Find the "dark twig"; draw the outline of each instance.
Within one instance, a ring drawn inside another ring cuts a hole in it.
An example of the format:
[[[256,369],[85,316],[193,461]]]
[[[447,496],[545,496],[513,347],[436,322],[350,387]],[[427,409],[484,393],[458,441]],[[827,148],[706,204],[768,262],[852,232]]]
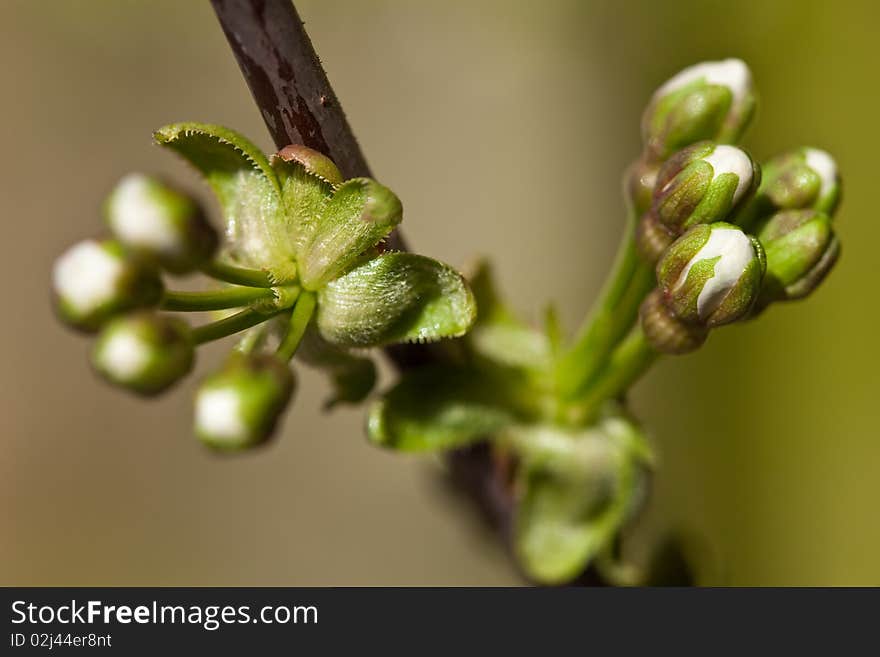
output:
[[[371,176],[370,170],[292,2],[283,0],[211,0],[213,7],[258,107],[277,147],[293,144],[302,144],[326,154],[335,161],[345,177]]]
[[[370,176],[371,172],[291,0],[211,0],[213,7],[277,148],[290,144],[303,144],[322,152],[335,161],[346,177]],[[447,459],[452,480],[483,513],[485,518],[508,539],[513,503],[507,479],[507,468],[495,459],[487,442],[451,453]],[[441,354],[422,345],[404,345],[385,350],[397,367],[404,370],[441,358]],[[402,238],[396,232],[389,241],[390,248],[405,249]]]

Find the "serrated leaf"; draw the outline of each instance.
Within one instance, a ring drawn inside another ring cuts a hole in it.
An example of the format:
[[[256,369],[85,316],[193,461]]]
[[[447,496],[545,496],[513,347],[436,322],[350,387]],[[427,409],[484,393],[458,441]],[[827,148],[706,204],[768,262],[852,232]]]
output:
[[[376,380],[376,367],[371,359],[354,355],[339,347],[326,342],[312,325],[305,334],[296,354],[297,359],[328,374],[333,387],[333,395],[325,401],[325,408],[329,409],[340,403],[356,403],[362,401],[372,390]]]
[[[578,576],[598,552],[608,546],[627,518],[642,492],[644,470],[646,463],[640,433],[631,425],[616,417],[596,427],[577,433],[571,433],[550,426],[514,427],[504,433],[521,457],[519,485],[521,492],[515,518],[514,543],[519,560],[530,577],[544,584],[562,584]]]
[[[487,323],[507,322],[516,320],[513,314],[502,302],[495,280],[494,270],[486,258],[479,258],[469,269],[468,280],[473,291],[478,310],[477,326]]]
[[[402,219],[402,207],[400,201],[392,191],[373,180],[365,178],[355,178],[344,182],[335,189],[333,196],[322,205],[321,211],[314,219],[298,220],[296,246],[302,284],[307,289],[315,290],[345,272],[363,252],[374,246],[387,236]]]
[[[412,371],[404,375],[400,381],[379,400],[372,405],[368,415],[367,432],[371,442],[400,451],[417,452],[448,450],[482,438],[510,424],[515,418],[505,402],[503,382],[488,379],[485,373],[475,369],[434,366]]]
[[[220,126],[194,123],[180,123],[166,126],[153,133],[157,143],[175,151],[199,170],[213,190],[219,201],[227,224],[226,232],[232,247],[229,255],[242,265],[265,269],[280,283],[290,282],[295,278],[296,268],[293,259],[293,246],[286,228],[281,205],[281,187],[275,173],[263,153],[242,135]]]
[[[302,163],[295,161],[287,161],[275,156],[271,162],[281,186],[284,211],[283,218],[286,233],[290,237],[295,253],[302,249],[307,238],[314,234],[317,221],[334,192],[333,184],[327,180],[310,172]]]
[[[550,342],[545,334],[534,329],[518,319],[515,315],[501,300],[490,265],[484,259],[477,264],[474,272],[469,278],[477,304],[478,316],[474,328],[468,335],[467,342],[478,357],[504,367],[523,368],[533,370],[545,370],[549,368],[552,354]]]
[[[400,342],[430,341],[463,335],[473,324],[476,314],[475,303],[470,289],[460,274],[447,265],[423,256],[407,253],[386,253],[359,265],[346,274],[330,282],[320,290],[317,323],[323,337],[330,342],[339,345],[368,347]]]

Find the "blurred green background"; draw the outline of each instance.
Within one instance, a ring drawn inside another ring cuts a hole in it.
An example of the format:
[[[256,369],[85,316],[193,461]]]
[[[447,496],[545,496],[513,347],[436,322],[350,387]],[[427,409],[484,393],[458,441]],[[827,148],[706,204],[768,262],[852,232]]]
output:
[[[839,160],[847,188],[838,224],[845,252],[836,272],[808,303],[773,308],[759,322],[720,330],[696,355],[663,361],[636,390],[633,406],[651,428],[662,462],[642,542],[671,529],[693,537],[701,584],[880,585],[880,436],[877,245],[880,233],[871,195],[876,193],[878,80],[876,3],[792,1],[602,2],[301,0],[297,4],[377,177],[397,191],[406,206],[405,232],[418,250],[461,266],[480,252],[493,255],[503,285],[521,311],[536,319],[547,300],[556,299],[572,329],[597,293],[622,227],[619,173],[639,149],[638,117],[653,88],[682,67],[703,59],[742,56],[753,69],[762,103],[746,144],[759,159],[801,143],[829,149]],[[0,584],[168,585],[519,584],[503,551],[470,510],[444,491],[432,462],[371,449],[362,438],[360,410],[321,414],[324,380],[304,371],[299,394],[277,443],[261,452],[229,460],[205,452],[189,434],[192,381],[158,403],[136,401],[95,381],[86,364],[87,341],[60,328],[48,306],[48,273],[53,259],[67,244],[102,230],[98,205],[115,180],[130,169],[169,173],[199,190],[193,174],[150,144],[150,130],[170,121],[198,120],[231,125],[270,149],[268,137],[206,0],[2,0],[0,9],[0,77],[4,156],[0,162],[5,237],[0,269],[7,289],[0,333]],[[202,357],[199,373],[216,365],[216,353]]]

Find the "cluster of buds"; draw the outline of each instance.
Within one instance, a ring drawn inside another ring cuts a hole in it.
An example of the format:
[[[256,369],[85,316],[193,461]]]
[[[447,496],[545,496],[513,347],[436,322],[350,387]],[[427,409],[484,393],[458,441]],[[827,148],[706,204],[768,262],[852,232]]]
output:
[[[195,432],[204,444],[221,451],[240,450],[267,441],[293,394],[296,380],[289,363],[294,356],[330,374],[335,394],[328,404],[361,401],[371,390],[376,377],[373,361],[348,350],[407,341],[427,341],[464,334],[476,317],[473,295],[461,275],[445,264],[415,254],[383,252],[379,245],[402,219],[402,203],[392,191],[369,178],[344,179],[336,165],[322,153],[300,146],[288,146],[269,160],[243,136],[218,126],[178,123],[156,132],[156,142],[179,153],[200,171],[217,196],[228,226],[222,241],[196,200],[163,181],[135,173],[121,180],[103,205],[111,237],[81,241],[57,258],[52,274],[53,302],[59,318],[74,329],[97,335],[92,351],[92,367],[107,382],[147,397],[167,391],[193,369],[197,346],[244,331],[244,337],[219,371],[204,378],[195,397]],[[162,276],[201,273],[216,282],[212,289],[201,291],[169,291]],[[172,312],[214,312],[214,321],[195,327]]]
[[[197,201],[161,180],[141,174],[130,174],[120,181],[104,203],[106,222],[113,237],[99,240],[85,240],[73,246],[58,258],[53,269],[53,289],[56,312],[67,325],[84,332],[97,334],[90,357],[94,370],[108,382],[141,395],[152,396],[165,392],[192,371],[199,334],[186,320],[157,311],[183,308],[188,300],[209,310],[217,306],[245,304],[250,299],[270,316],[281,296],[281,288],[262,290],[240,286],[219,291],[212,305],[209,293],[166,292],[162,272],[178,275],[196,272],[211,262],[220,240]],[[236,352],[222,373],[208,377],[197,394],[196,433],[205,443],[229,449],[259,443],[268,436],[292,389],[292,376],[285,362],[270,356],[251,356]],[[247,375],[257,368],[269,373],[262,376]]]
[[[652,97],[642,117],[643,152],[626,173],[627,195],[637,215],[641,216],[650,206],[661,165],[676,152],[695,143],[708,140],[723,144],[737,143],[754,114],[755,102],[751,73],[745,63],[735,58],[716,62],[704,62],[685,69],[659,87]]]
[[[643,215],[638,228],[638,244],[643,257],[650,262],[656,262],[678,237],[694,226],[725,220],[734,215],[752,195],[757,187],[761,172],[746,152],[734,146],[704,141],[687,147],[676,153],[663,164],[659,171],[652,196],[650,209]]]
[[[840,202],[841,185],[836,162],[827,152],[818,149],[806,147],[781,154],[764,164],[765,175],[756,195],[738,218],[738,223],[754,232],[766,251],[767,273],[753,313],[761,312],[772,302],[802,299],[811,293],[825,278],[835,264],[840,254],[840,244],[833,227],[833,217]]]
[[[701,346],[711,328],[756,315],[774,301],[803,298],[823,280],[839,255],[839,243],[830,224],[841,195],[836,163],[829,154],[814,148],[802,148],[780,155],[759,166],[745,151],[732,144],[740,138],[754,111],[754,94],[748,69],[740,60],[701,63],[680,72],[656,91],[642,119],[644,150],[627,175],[628,200],[637,217],[636,242],[642,258],[656,267],[657,287],[642,304],[641,323],[647,340],[661,353],[683,353]]]

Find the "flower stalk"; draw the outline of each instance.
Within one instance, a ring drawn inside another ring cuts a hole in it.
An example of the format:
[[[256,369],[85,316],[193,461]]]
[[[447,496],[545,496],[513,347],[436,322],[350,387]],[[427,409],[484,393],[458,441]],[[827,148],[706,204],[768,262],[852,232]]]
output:
[[[201,269],[202,273],[215,280],[231,284],[253,287],[257,287],[268,288],[273,287],[274,283],[268,273],[264,271],[237,266],[217,260],[213,260],[204,264]]]
[[[275,292],[270,288],[258,288],[236,287],[200,292],[166,291],[160,304],[161,309],[170,311],[189,312],[218,310],[242,307],[258,301],[266,301],[274,298]]]

